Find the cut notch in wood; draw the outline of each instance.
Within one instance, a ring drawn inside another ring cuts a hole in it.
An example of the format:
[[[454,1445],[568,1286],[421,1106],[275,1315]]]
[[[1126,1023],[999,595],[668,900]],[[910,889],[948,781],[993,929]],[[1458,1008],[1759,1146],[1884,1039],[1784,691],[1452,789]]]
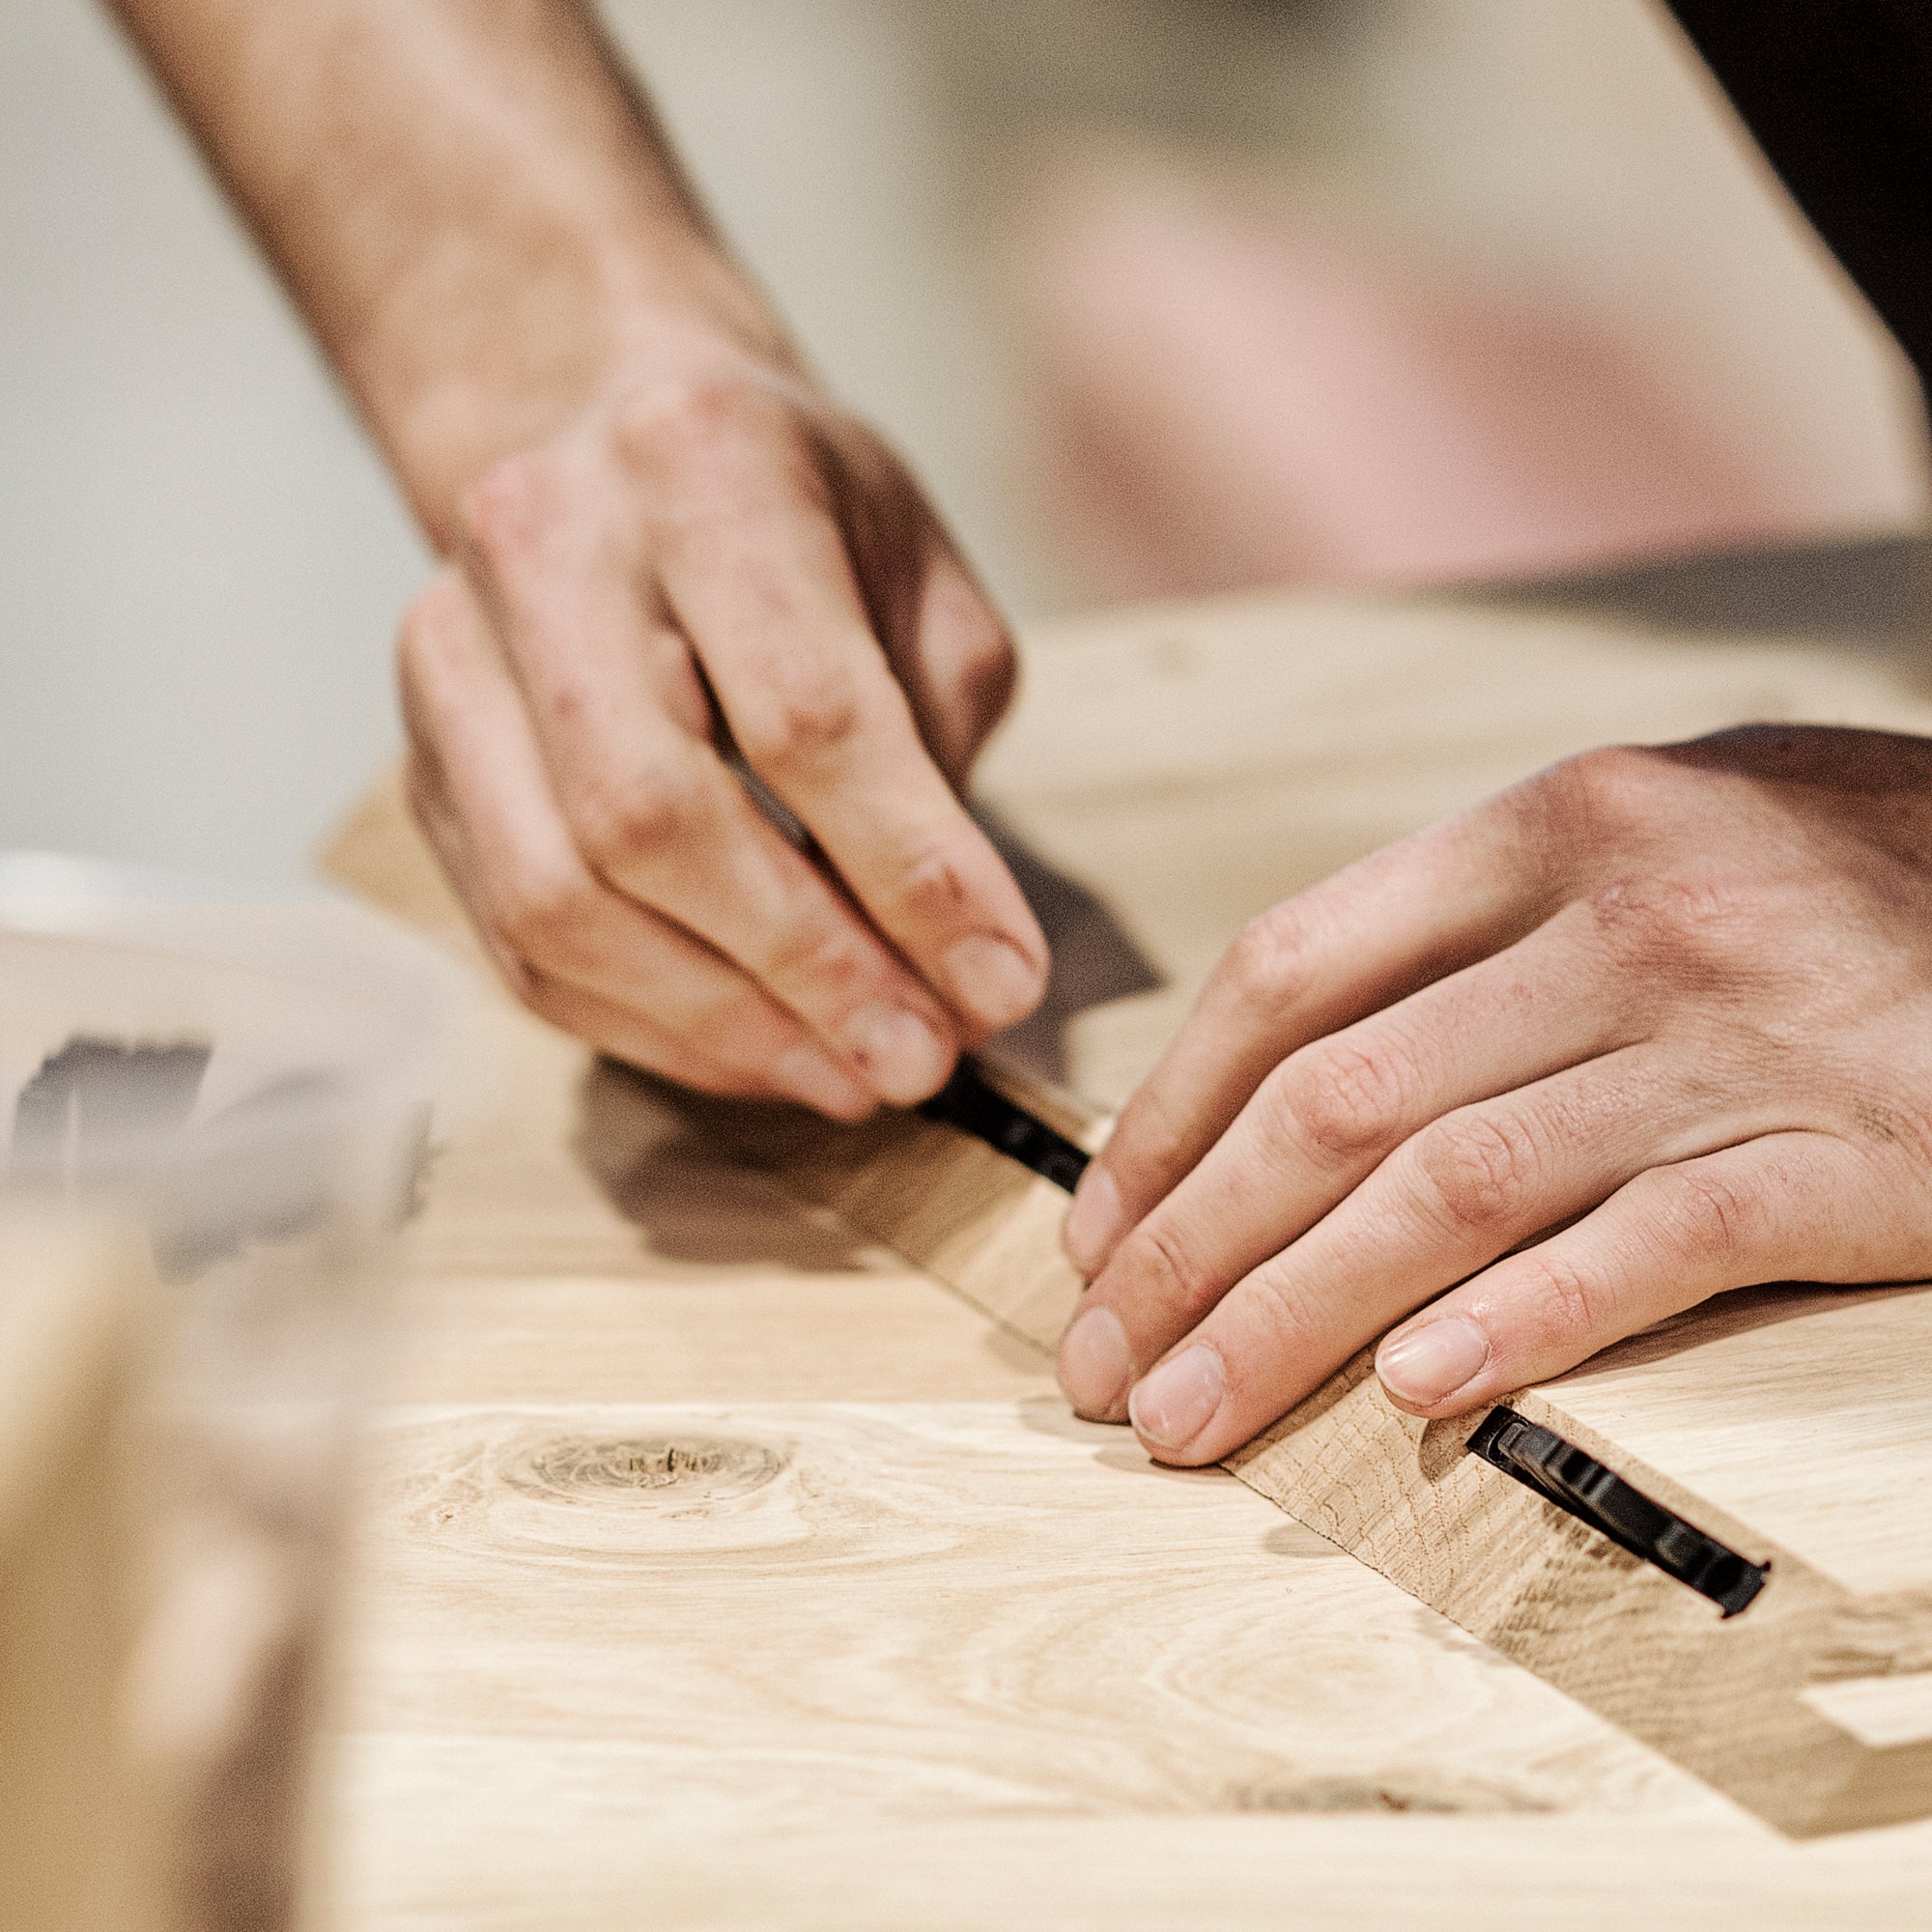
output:
[[[1469,1450],[1624,1548],[1719,1605],[1726,1620],[1746,1610],[1766,1585],[1771,1565],[1755,1564],[1654,1499],[1551,1430],[1530,1423],[1505,1405],[1492,1407],[1469,1439]]]

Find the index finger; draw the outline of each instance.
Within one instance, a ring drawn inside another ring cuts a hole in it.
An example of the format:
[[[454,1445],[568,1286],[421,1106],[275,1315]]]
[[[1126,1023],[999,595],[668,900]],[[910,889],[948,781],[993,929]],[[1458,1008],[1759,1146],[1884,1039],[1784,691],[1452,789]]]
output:
[[[1090,1279],[1100,1271],[1119,1243],[1210,1151],[1275,1066],[1291,1053],[1515,942],[1541,923],[1550,908],[1542,867],[1518,814],[1503,801],[1493,801],[1374,854],[1255,920],[1217,967],[1183,1028],[1122,1112],[1114,1132],[1082,1179],[1065,1232],[1068,1258]]]
[[[665,916],[734,963],[799,1017],[880,1097],[903,1105],[923,1099],[945,1079],[958,1046],[956,1023],[828,873],[775,830],[709,740],[693,734],[664,686],[665,621],[609,531],[540,501],[552,479],[541,473],[503,485],[506,502],[480,505],[487,541],[476,544],[475,581],[525,700],[554,794],[589,870],[628,897]],[[532,531],[498,526],[532,519],[518,490],[534,491],[541,513]]]
[[[985,1032],[1011,1025],[1033,1009],[1044,989],[1047,952],[1043,937],[1012,876],[928,753],[905,693],[893,675],[857,583],[843,536],[830,509],[759,463],[742,462],[725,515],[683,519],[659,532],[664,591],[702,664],[733,738],[753,771],[804,825],[874,925],[954,1009]],[[929,554],[907,560],[906,568],[929,568]]]

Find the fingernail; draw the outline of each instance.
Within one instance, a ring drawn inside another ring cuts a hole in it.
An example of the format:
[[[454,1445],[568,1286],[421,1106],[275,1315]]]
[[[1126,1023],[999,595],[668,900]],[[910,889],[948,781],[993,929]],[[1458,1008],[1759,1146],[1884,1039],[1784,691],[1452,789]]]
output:
[[[1097,1162],[1089,1165],[1077,1185],[1064,1230],[1063,1243],[1069,1260],[1083,1276],[1091,1280],[1100,1269],[1122,1233],[1122,1212],[1118,1187],[1105,1168]]]
[[[1377,1355],[1377,1372],[1388,1390],[1402,1401],[1422,1408],[1434,1406],[1472,1379],[1489,1359],[1490,1346],[1486,1333],[1471,1319],[1449,1316],[1392,1335],[1383,1342]]]
[[[976,934],[955,942],[944,954],[943,965],[953,993],[976,1018],[996,1029],[1014,1024],[1034,1009],[1042,994],[1045,980],[1041,969],[1014,946],[1003,940]]]
[[[1115,1420],[1132,1372],[1131,1352],[1123,1326],[1112,1309],[1093,1308],[1078,1317],[1063,1337],[1058,1355],[1058,1375],[1061,1387],[1078,1414],[1095,1420]]]
[[[838,1120],[858,1121],[872,1109],[872,1096],[820,1048],[798,1043],[781,1054],[771,1067],[774,1084],[813,1109]]]
[[[1219,1354],[1207,1345],[1195,1345],[1152,1371],[1134,1387],[1129,1398],[1129,1417],[1138,1435],[1158,1449],[1179,1449],[1197,1437],[1214,1417],[1225,1394],[1225,1371]]]
[[[899,1105],[912,1105],[935,1093],[947,1077],[953,1056],[952,1047],[920,1016],[909,1009],[880,1001],[857,1009],[845,1023],[844,1037],[865,1076],[883,1098]]]

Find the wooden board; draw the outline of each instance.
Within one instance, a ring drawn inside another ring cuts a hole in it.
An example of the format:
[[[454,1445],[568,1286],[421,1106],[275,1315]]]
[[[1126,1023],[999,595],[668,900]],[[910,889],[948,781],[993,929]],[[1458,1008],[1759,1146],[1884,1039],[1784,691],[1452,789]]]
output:
[[[1932,1517],[1918,1502],[1932,1485],[1932,1289],[1854,1295],[1781,1290],[1725,1296],[1511,1405],[1773,1576],[1758,1601],[1735,1619],[1464,1449],[1480,1415],[1428,1428],[1383,1401],[1367,1351],[1228,1466],[1251,1486],[1469,1630],[1790,1832],[1823,1832],[1932,1812],[1932,1709],[1916,1732],[1885,1694],[1886,1680],[1932,1670]],[[1298,806],[1303,822],[1402,809],[1374,777],[1400,774],[1420,817],[1470,801],[1435,791],[1501,753],[1528,767],[1563,751],[1564,693],[1594,725],[1569,742],[1682,734],[1745,714],[1932,727],[1932,706],[1886,676],[1788,647],[1676,649],[1537,622],[1353,612],[1346,656],[1314,647],[1344,625],[1333,608],[1283,615],[1267,607],[1198,616],[1167,612],[1066,639],[1036,655],[1032,699],[987,777],[1002,813],[1095,884],[1178,978],[1196,978],[1214,956],[1182,941],[1174,916],[1219,867],[1218,935],[1301,881],[1265,883],[1251,829]],[[1073,1308],[1078,1285],[1056,1248],[1064,1196],[963,1137],[925,1122],[878,1122],[855,1133],[759,1136],[725,1113],[722,1122],[791,1186],[926,1266],[1021,1336],[1052,1347]],[[1036,1089],[1018,1096],[1090,1143],[1105,1128],[1098,1116]],[[1392,716],[1390,689],[1413,701]]]
[[[1768,1333],[1749,1305],[1719,1305],[1678,1327],[1679,1427],[1743,1394],[1719,1457],[1676,1463],[1666,1432],[1599,1431],[1584,1422],[1599,1377],[1642,1377],[1645,1342],[1611,1350],[1569,1379],[1513,1397],[1510,1407],[1575,1444],[1659,1503],[1771,1572],[1759,1598],[1734,1618],[1463,1449],[1476,1418],[1428,1427],[1390,1408],[1364,1355],[1230,1464],[1242,1479],[1479,1636],[1788,1832],[1802,1834],[1861,1828],[1932,1813],[1932,1728],[1900,1721],[1882,1693],[1876,1701],[1889,1723],[1861,1720],[1861,1697],[1932,1666],[1932,1596],[1919,1570],[1906,1589],[1852,1589],[1806,1558],[1813,1546],[1795,1519],[1775,1538],[1758,1513],[1736,1514],[1720,1500],[1753,1461],[1766,1487],[1778,1467],[1799,1463],[1798,1487],[1836,1486],[1836,1512],[1864,1525],[1861,1544],[1897,1522],[1910,1545],[1916,1511],[1896,1493],[1900,1471],[1876,1464],[1864,1452],[1887,1433],[1911,1434],[1913,1461],[1925,1457],[1932,1405],[1915,1389],[1862,1439],[1856,1427],[1812,1434],[1774,1405],[1783,1355],[1800,1351],[1847,1410],[1856,1401],[1863,1350],[1829,1331]],[[1912,1340],[1932,1296],[1884,1308],[1887,1347]],[[1815,1307],[1791,1320],[1828,1318]]]
[[[501,1106],[444,1150],[375,1431],[340,1740],[334,1923],[353,1932],[618,1932],[621,1927],[1110,1927],[1129,1914],[1171,1928],[1353,1927],[1421,1915],[1454,1932],[1533,1915],[1588,1932],[1707,1925],[1730,1913],[1765,1927],[1916,1925],[1932,1874],[1932,1826],[1798,1844],[1779,1838],[1661,1757],[1466,1634],[1221,1472],[1158,1471],[1123,1433],[1069,1419],[1039,1352],[921,1272],[698,1136],[668,1094],[610,1070],[503,1006],[479,1034],[501,1079]]]
[[[1487,1409],[1454,1424],[1424,1425],[1383,1399],[1367,1350],[1227,1466],[1249,1486],[1444,1614],[1787,1831],[1815,1833],[1932,1813],[1932,1701],[1921,1693],[1916,1726],[1885,1692],[1888,1681],[1932,1671],[1932,1551],[1921,1499],[1932,1477],[1932,1290],[1779,1291],[1729,1294],[1608,1351],[1563,1380],[1511,1397],[1510,1409],[1583,1450],[1660,1504],[1772,1573],[1756,1600],[1735,1618],[1465,1449]],[[1080,1286],[1057,1247],[1065,1196],[966,1137],[926,1122],[882,1122],[851,1134],[793,1137],[720,1109],[716,1127],[793,1189],[926,1267],[1023,1340],[1051,1350],[1075,1307]],[[1102,1122],[1008,1070],[1007,1091],[1078,1138],[1097,1139]]]
[[[801,1205],[803,1163],[761,1177],[724,1155],[695,1115],[503,1009],[491,1020],[503,1109],[465,1134],[441,1164],[378,1467],[345,1756],[344,1921],[358,1928],[1037,1924],[1351,1925],[1423,1914],[1444,1927],[1536,1914],[1567,1926],[1917,1924],[1932,1874],[1932,1826],[1788,1841],[1223,1477],[1154,1472],[1123,1433],[1071,1424],[1019,1326],[1052,1333],[1045,1276],[991,1322],[856,1229],[850,1192],[838,1214]],[[1001,808],[1057,865],[1105,891],[1172,988],[1077,1020],[1070,1038],[1075,1084],[1113,1098],[1154,1051],[1177,1003],[1246,915],[1350,856],[1548,757],[1613,733],[1663,736],[1769,711],[1900,722],[1918,700],[1820,652],[1648,639],[1424,607],[1284,604],[1150,615],[1035,641],[1027,705],[991,767]],[[339,851],[339,867],[446,930],[458,921],[392,808],[377,802]],[[752,1491],[640,1505],[612,1469],[645,1487],[679,1437],[762,1446],[782,1468]],[[959,1219],[926,1217],[964,1278],[999,1171],[980,1167]],[[1517,711],[1492,740],[1441,694],[1488,679]],[[1267,697],[1285,762],[1214,722],[1235,687],[1244,715]],[[531,1497],[525,1454],[551,1442],[570,1478],[563,1494]],[[1144,783],[1128,769],[1149,714],[1166,718],[1165,768]],[[852,1179],[816,1136],[819,1193]],[[1206,776],[1195,789],[1176,743],[1185,736]],[[1434,716],[1388,702],[1414,690]]]
[[[1881,1682],[1932,1664],[1932,1517],[1910,1500],[1932,1476],[1932,1387],[1914,1372],[1932,1327],[1932,1293],[1847,1295],[1771,1291],[1727,1297],[1619,1349],[1517,1406],[1775,1573],[1752,1609],[1733,1621],[1486,1465],[1452,1452],[1468,1429],[1424,1428],[1382,1403],[1363,1357],[1236,1463],[1243,1478],[1471,1630],[1793,1832],[1921,1814],[1932,1803],[1932,1728],[1846,1726],[1851,1712],[1892,1705]],[[1053,861],[1098,887],[1175,982],[1174,991],[1092,1019],[1075,1035],[1074,1078],[1109,1097],[1126,1090],[1241,920],[1350,858],[1589,743],[1682,737],[1751,717],[1932,730],[1932,701],[1907,674],[1840,650],[1714,636],[1683,640],[1534,612],[1312,602],[1143,614],[1077,629],[1034,656],[1028,706],[987,773],[991,795]],[[1521,1553],[1513,1565],[1482,1560],[1494,1546]]]

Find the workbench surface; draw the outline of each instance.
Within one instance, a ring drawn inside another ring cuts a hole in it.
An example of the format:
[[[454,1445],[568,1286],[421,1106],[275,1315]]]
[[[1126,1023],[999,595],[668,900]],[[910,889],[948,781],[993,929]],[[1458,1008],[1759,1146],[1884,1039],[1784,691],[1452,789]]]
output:
[[[495,1084],[439,1161],[373,1437],[334,1776],[334,1923],[345,1932],[595,1932],[653,1928],[1464,1926],[1918,1926],[1932,1918],[1932,1824],[1792,1842],[1465,1634],[1226,1475],[1156,1470],[1124,1432],[1070,1420],[1045,1360],[933,1281],[719,1151],[666,1095],[479,993],[477,1057]],[[1072,1021],[1066,1071],[1089,1094],[1112,1099],[1151,1059],[1206,967],[1248,914],[1366,848],[1569,751],[1614,736],[1678,736],[1751,715],[1832,717],[1932,729],[1932,704],[1872,652],[1686,633],[1519,605],[1287,599],[1095,621],[1029,642],[1030,696],[985,773],[999,813],[1055,867],[1099,888],[1123,920],[1119,941],[1169,982]],[[432,925],[452,921],[387,796],[366,810],[333,855],[337,872]]]

